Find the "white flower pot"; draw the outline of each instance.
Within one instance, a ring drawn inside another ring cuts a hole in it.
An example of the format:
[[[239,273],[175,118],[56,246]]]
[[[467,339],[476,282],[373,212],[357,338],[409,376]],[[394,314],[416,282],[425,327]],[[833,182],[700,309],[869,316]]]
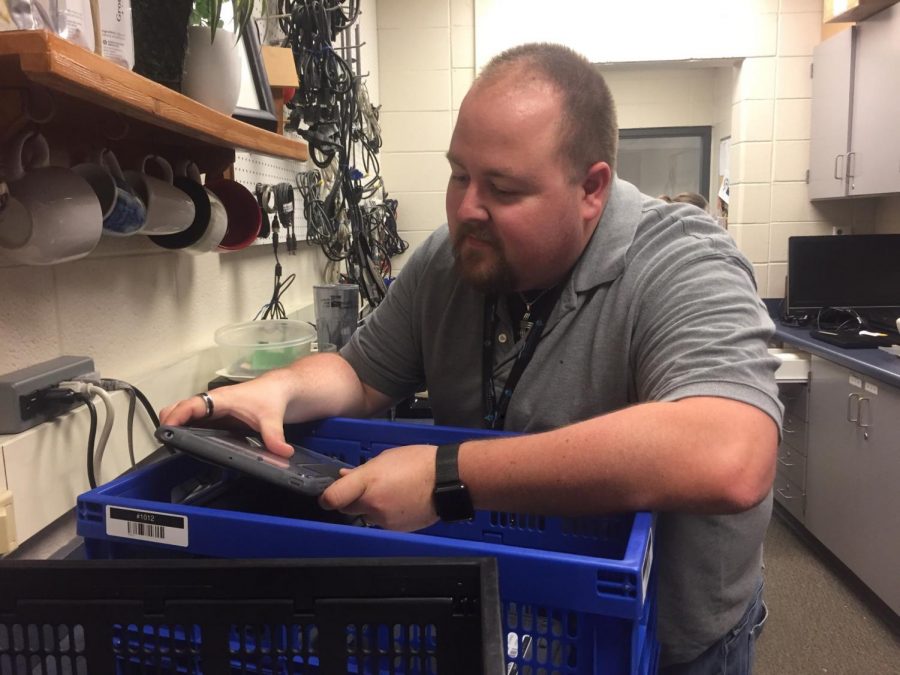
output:
[[[188,29],[188,44],[184,67],[184,75],[182,83],[182,93],[198,102],[230,116],[234,110],[240,92],[241,80],[241,56],[240,51],[245,46],[236,40],[233,32],[217,28],[214,42],[210,43],[210,31],[209,27],[193,26]]]

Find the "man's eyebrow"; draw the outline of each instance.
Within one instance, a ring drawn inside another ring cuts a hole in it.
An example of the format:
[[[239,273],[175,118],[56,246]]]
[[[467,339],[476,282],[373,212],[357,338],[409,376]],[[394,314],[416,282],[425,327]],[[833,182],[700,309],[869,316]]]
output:
[[[522,177],[517,175],[512,169],[500,168],[492,168],[485,170],[484,174],[489,177],[496,178],[519,179],[521,181]],[[448,151],[445,155],[448,161],[461,167],[463,166],[463,163],[456,158]]]

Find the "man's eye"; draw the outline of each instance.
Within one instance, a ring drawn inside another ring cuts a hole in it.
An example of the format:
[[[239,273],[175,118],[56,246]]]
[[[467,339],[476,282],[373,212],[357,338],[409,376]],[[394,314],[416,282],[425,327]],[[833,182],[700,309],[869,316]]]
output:
[[[468,178],[466,175],[456,174],[451,174],[451,180],[455,182],[464,182],[468,180]]]
[[[506,196],[515,196],[519,192],[512,188],[505,187],[496,185],[491,186],[492,191],[499,195]]]

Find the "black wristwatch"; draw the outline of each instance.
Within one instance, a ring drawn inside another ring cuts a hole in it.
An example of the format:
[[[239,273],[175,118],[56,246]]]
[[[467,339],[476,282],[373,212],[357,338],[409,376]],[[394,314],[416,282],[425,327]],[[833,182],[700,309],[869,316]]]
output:
[[[473,519],[474,515],[473,505],[468,489],[460,480],[458,466],[459,443],[438,445],[436,456],[435,487],[433,493],[433,500],[436,512],[442,521],[453,522]]]

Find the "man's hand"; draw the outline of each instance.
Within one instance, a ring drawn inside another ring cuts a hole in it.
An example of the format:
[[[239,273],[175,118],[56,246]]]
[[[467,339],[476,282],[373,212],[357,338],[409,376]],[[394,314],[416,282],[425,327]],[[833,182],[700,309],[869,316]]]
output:
[[[415,445],[389,449],[355,469],[342,470],[342,477],[326,489],[320,497],[319,502],[322,507],[329,510],[337,510],[349,515],[362,516],[365,521],[391,530],[414,531],[429,526],[438,520],[432,501],[435,478],[436,445]]]
[[[275,379],[265,377],[235,385],[219,388],[207,394],[212,399],[214,411],[212,417],[207,417],[207,408],[204,402],[198,395],[181,401],[160,411],[160,424],[183,425],[193,420],[217,419],[228,416],[237,419],[260,433],[265,446],[272,452],[285,457],[290,457],[295,450],[285,440],[283,428],[287,399]]]

